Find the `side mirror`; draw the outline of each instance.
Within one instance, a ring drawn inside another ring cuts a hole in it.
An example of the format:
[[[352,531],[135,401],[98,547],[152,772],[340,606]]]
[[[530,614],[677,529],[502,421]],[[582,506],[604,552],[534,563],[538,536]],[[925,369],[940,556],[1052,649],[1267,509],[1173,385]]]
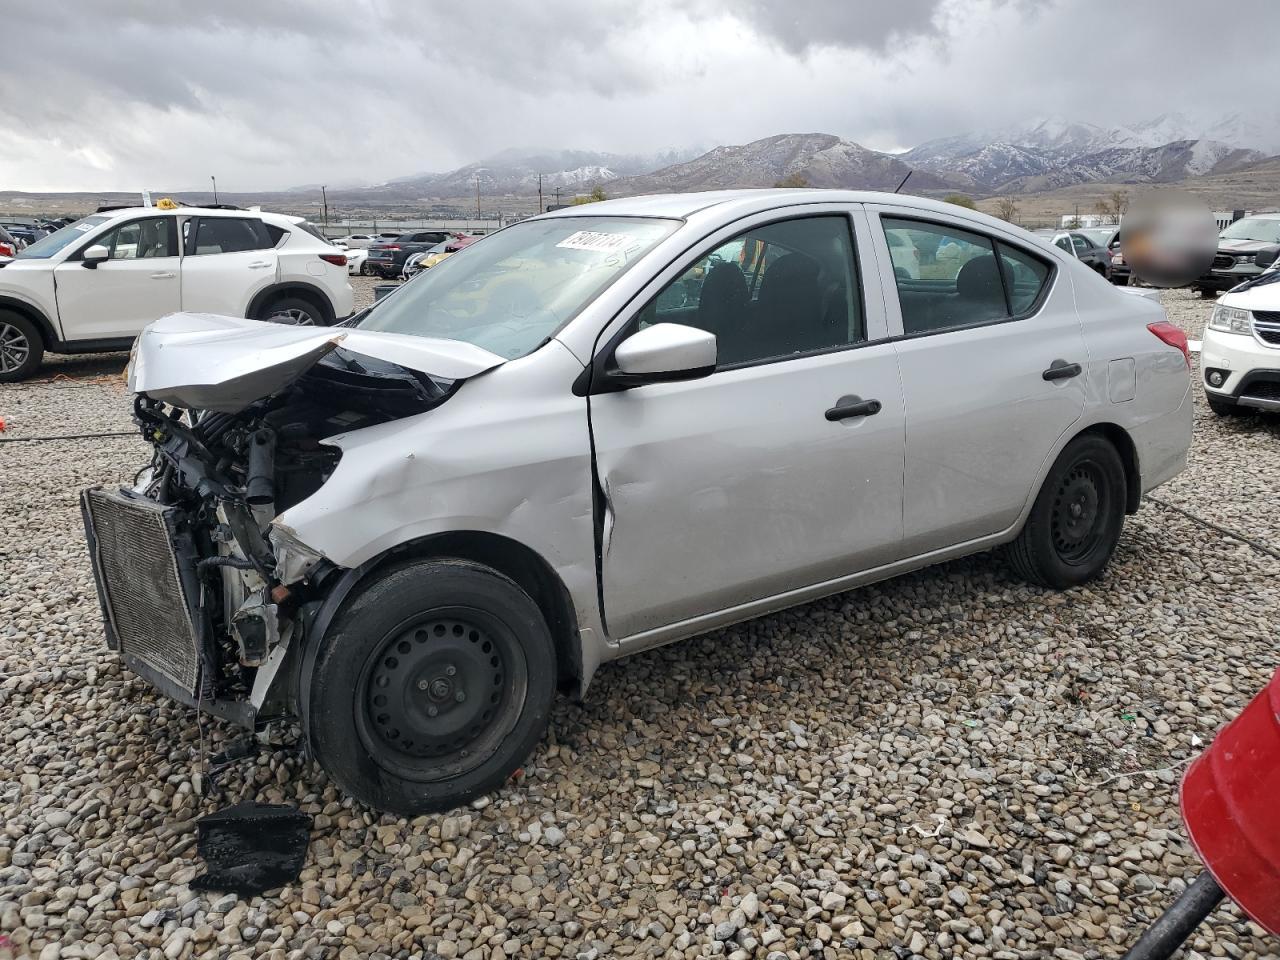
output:
[[[700,329],[676,323],[659,323],[639,331],[628,338],[615,349],[613,361],[616,370],[610,372],[610,379],[619,386],[634,386],[647,383],[676,381],[699,378],[714,372],[717,360],[716,335]]]
[[[101,263],[107,261],[110,257],[109,249],[105,246],[96,244],[87,248],[82,255],[82,266],[89,269],[95,269]]]
[[[1255,260],[1256,265],[1264,270],[1270,268],[1280,257],[1280,245],[1276,245],[1263,248],[1256,253]]]

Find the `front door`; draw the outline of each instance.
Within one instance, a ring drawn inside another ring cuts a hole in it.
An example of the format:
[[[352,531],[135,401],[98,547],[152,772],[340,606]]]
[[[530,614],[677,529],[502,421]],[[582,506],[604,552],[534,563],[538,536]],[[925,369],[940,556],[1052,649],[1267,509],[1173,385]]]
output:
[[[892,289],[885,292],[902,330],[897,349],[907,410],[904,521],[905,546],[912,556],[1004,531],[1017,520],[1047,459],[1065,431],[1081,417],[1084,408],[1087,355],[1069,278],[1057,275],[1051,259],[1023,245],[944,218],[921,219],[912,209],[877,209],[882,230],[877,247],[892,267]]]
[[[854,263],[853,217],[847,211],[768,223],[710,243],[699,258],[649,301],[621,335],[653,323],[682,322],[717,334],[718,370],[704,379],[675,383],[656,383],[590,398],[598,481],[603,495],[602,590],[608,632],[618,641],[825,581],[896,559],[900,551],[904,412],[893,345],[883,341],[883,314],[879,296],[866,304]]]
[[[111,258],[92,268],[84,266],[81,249],[55,268],[56,296],[63,337],[67,342],[134,337],[151,321],[181,309],[180,260],[174,215],[165,215],[128,221],[85,244],[107,246]]]

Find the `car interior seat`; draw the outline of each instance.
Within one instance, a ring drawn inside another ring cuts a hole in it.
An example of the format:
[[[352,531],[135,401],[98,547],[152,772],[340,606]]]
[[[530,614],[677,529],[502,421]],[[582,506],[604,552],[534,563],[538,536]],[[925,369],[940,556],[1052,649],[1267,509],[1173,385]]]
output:
[[[717,336],[718,360],[730,363],[735,343],[741,343],[745,333],[749,295],[746,280],[739,266],[732,262],[723,262],[711,267],[702,283],[694,325]]]

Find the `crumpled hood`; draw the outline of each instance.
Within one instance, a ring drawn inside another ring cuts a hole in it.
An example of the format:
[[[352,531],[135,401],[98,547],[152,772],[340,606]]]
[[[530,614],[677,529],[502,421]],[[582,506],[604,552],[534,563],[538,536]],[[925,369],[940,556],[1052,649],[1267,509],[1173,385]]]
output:
[[[182,407],[233,413],[295,381],[330,351],[338,348],[382,360],[448,381],[470,378],[504,363],[504,358],[465,342],[339,327],[294,326],[211,314],[179,313],[157,319],[146,327],[135,343],[128,370],[129,391]]]

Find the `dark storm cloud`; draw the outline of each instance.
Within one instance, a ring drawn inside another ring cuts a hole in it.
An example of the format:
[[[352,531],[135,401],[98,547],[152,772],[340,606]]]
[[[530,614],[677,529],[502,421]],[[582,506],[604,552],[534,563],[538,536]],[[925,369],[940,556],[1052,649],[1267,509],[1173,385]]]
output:
[[[214,172],[227,188],[281,187],[308,182],[373,182],[400,174],[452,167],[516,145],[654,152],[691,143],[741,142],[779,132],[830,131],[880,148],[907,147],[923,139],[1053,114],[1103,124],[1176,111],[1210,117],[1222,111],[1223,89],[1238,91],[1231,111],[1275,103],[1273,39],[1280,29],[1280,5],[1270,0],[1236,0],[1230,30],[1205,28],[1212,8],[1191,0],[1132,0],[1100,9],[1081,0],[734,0],[548,0],[497,3],[393,3],[374,0],[91,1],[16,5],[2,20],[8,79],[0,103],[0,188],[198,187]]]

